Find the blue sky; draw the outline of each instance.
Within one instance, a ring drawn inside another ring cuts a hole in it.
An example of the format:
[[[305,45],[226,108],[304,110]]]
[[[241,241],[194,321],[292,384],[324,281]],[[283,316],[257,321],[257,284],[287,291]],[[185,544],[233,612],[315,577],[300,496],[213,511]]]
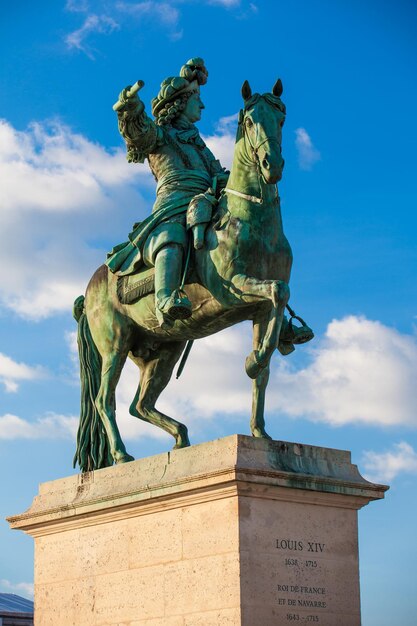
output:
[[[190,56],[204,57],[210,77],[201,94],[206,107],[198,127],[224,165],[230,164],[242,81],[248,78],[254,91],[270,91],[278,75],[283,79],[287,118],[282,138],[286,166],[280,188],[285,229],[294,251],[291,304],[316,331],[316,340],[287,358],[274,357],[266,413],[268,429],[273,438],[350,450],[365,477],[392,485],[384,502],[372,503],[359,513],[363,626],[414,626],[417,607],[414,564],[417,554],[415,535],[417,458],[416,225],[417,4],[404,0],[294,0],[289,2],[253,0],[107,2],[100,0],[39,1],[2,4],[0,11],[0,181],[0,469],[3,483],[0,518],[27,509],[40,482],[70,475],[79,402],[79,392],[72,303],[112,245],[124,240],[132,224],[149,213],[155,188],[146,166],[127,165],[112,106],[121,88],[141,78],[146,84],[142,92],[148,111],[162,79],[177,72]],[[194,443],[238,432],[249,433],[250,383],[243,371],[244,357],[250,351],[251,329],[245,324],[197,344],[181,381],[171,384],[159,402],[162,409],[187,423]],[[33,541],[0,522],[0,590],[28,595],[33,581]],[[161,432],[135,421],[126,411],[136,386],[136,372],[128,367],[118,389],[119,420],[129,451],[138,458],[168,450],[173,442]]]

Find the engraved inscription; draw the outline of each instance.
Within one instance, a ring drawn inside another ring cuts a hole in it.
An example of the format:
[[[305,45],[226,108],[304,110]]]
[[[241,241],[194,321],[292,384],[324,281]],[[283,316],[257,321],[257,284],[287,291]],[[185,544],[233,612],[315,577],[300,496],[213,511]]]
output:
[[[276,599],[278,606],[287,607],[290,611],[283,616],[287,622],[312,623],[321,624],[320,613],[329,608],[329,601],[327,597],[327,590],[323,578],[323,573],[320,569],[320,557],[326,555],[326,542],[294,537],[280,537],[275,540],[276,549],[287,554],[282,554],[284,570],[288,572],[288,580],[282,580],[277,586],[277,594]],[[299,554],[290,557],[287,552]],[[308,613],[312,609],[318,613]],[[295,579],[298,584],[293,584]],[[309,557],[310,553],[313,558]]]
[[[300,540],[294,539],[276,539],[276,548],[278,549],[296,551],[304,551],[318,553],[323,553],[325,549],[325,543],[315,542],[310,541],[304,542]]]

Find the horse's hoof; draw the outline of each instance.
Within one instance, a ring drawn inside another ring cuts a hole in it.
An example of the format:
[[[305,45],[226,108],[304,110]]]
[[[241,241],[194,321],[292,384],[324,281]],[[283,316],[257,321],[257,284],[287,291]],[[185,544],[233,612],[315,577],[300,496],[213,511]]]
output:
[[[252,432],[252,436],[257,438],[261,438],[265,439],[272,440],[272,437],[268,435],[264,429],[259,428],[255,428]]]
[[[245,370],[249,378],[256,379],[265,367],[265,366],[260,363],[258,359],[259,351],[254,351],[246,358],[245,365]]]
[[[115,459],[115,463],[118,464],[120,464],[130,462],[135,460],[134,457],[126,453]]]
[[[189,441],[187,442],[178,443],[173,446],[173,450],[185,448],[190,446],[191,445]]]
[[[185,426],[181,429],[183,430],[174,438],[176,439],[176,443],[173,448],[174,450],[183,448],[191,446],[190,441],[188,435],[188,431],[186,427]]]
[[[293,344],[289,342],[283,341],[279,341],[278,347],[278,351],[279,351],[281,355],[286,356],[290,354],[295,351],[295,348]]]

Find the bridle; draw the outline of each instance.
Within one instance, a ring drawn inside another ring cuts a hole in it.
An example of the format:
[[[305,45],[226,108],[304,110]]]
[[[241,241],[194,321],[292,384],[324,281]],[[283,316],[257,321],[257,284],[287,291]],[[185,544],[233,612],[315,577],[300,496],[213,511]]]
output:
[[[262,145],[267,142],[273,143],[277,143],[281,147],[277,138],[273,136],[267,136],[256,146],[253,145],[251,141],[250,135],[248,132],[246,125],[242,123],[243,129],[243,133],[246,137],[252,152],[254,156],[254,160],[259,164],[259,157],[258,152]]]
[[[253,203],[262,204],[264,203],[263,195],[262,182],[261,184],[262,175],[258,152],[262,145],[267,142],[276,143],[281,147],[277,137],[266,136],[258,145],[254,146],[251,140],[250,135],[244,122],[244,114],[242,110],[239,115],[239,120],[238,125],[240,126],[242,134],[247,140],[251,150],[257,170],[260,193],[260,197],[246,194],[232,189],[228,187],[225,188],[225,192],[247,200]],[[275,200],[278,200],[278,191],[275,185]]]

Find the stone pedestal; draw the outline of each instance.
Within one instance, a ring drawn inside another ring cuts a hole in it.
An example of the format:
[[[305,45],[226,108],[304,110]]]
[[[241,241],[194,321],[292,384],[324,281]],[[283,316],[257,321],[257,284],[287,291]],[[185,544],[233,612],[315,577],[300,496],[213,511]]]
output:
[[[35,538],[35,626],[284,626],[288,624],[317,624],[321,626],[360,626],[360,610],[357,528],[357,510],[373,499],[382,498],[387,487],[366,482],[351,463],[349,452],[234,435],[226,438],[110,468],[42,484],[29,511],[9,519],[12,528],[21,529]]]

